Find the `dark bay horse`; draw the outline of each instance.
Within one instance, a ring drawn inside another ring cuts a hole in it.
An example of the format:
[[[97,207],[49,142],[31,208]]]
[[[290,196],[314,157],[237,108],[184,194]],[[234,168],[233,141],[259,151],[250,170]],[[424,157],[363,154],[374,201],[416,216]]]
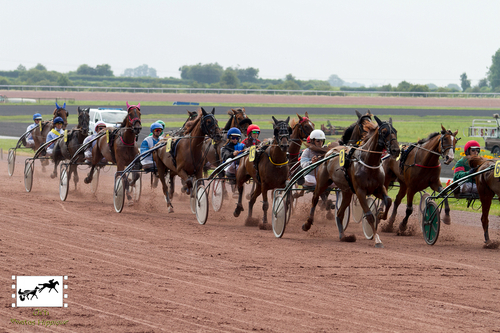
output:
[[[203,167],[205,159],[203,148],[203,144],[206,135],[213,138],[220,134],[220,130],[217,121],[214,116],[215,108],[209,114],[201,107],[196,119],[186,123],[186,132],[188,135],[177,139],[177,143],[174,150],[168,152],[164,149],[159,149],[153,152],[152,154],[158,170],[158,174],[163,186],[163,192],[166,198],[169,212],[173,212],[173,208],[167,186],[165,180],[165,172],[170,169],[171,177],[178,175],[186,184],[186,193],[190,194],[195,179],[203,178]]]
[[[290,136],[290,144],[288,150],[290,156],[289,161],[291,167],[298,161],[299,154],[302,146],[303,141],[307,139],[311,132],[315,129],[315,125],[310,120],[307,112],[306,111],[304,117],[302,117],[297,113],[298,120],[292,119],[290,126],[292,128],[292,132]]]
[[[441,132],[431,133],[427,138],[410,145],[401,155],[400,160],[388,159],[384,160],[383,165],[385,173],[385,187],[388,188],[389,184],[394,181],[398,181],[400,185],[398,194],[395,200],[393,210],[387,224],[382,231],[391,232],[397,213],[397,209],[405,195],[407,196],[407,203],[406,214],[399,226],[399,232],[406,231],[408,219],[413,211],[413,198],[416,193],[430,187],[437,192],[441,192],[442,188],[440,177],[441,165],[439,162],[439,157],[443,158],[445,164],[448,165],[454,158],[457,131],[453,133],[449,130],[446,130],[441,124]],[[450,210],[447,198],[444,203],[445,205],[445,216],[443,219],[443,223],[450,224]]]
[[[127,115],[124,119],[119,128],[106,128],[109,132],[109,143],[106,135],[96,140],[96,144],[93,148],[92,153],[91,169],[88,175],[83,181],[87,184],[91,183],[93,176],[94,170],[104,157],[107,161],[117,165],[117,171],[123,171],[134,159],[139,152],[138,146],[136,142],[136,138],[139,134],[142,128],[141,121],[140,102],[137,106],[127,104]],[[128,181],[126,176],[124,180],[127,191],[127,199],[131,199],[128,189]]]
[[[351,197],[355,193],[363,210],[365,217],[373,230],[376,247],[384,247],[377,233],[374,217],[365,197],[372,194],[383,200],[385,207],[385,212],[378,212],[379,219],[385,219],[392,202],[391,198],[387,195],[387,190],[384,185],[385,176],[381,164],[382,153],[385,148],[392,158],[399,156],[400,150],[397,140],[397,132],[392,125],[392,120],[385,122],[374,116],[378,126],[377,130],[359,147],[340,146],[331,150],[327,155],[346,149],[345,167],[340,167],[340,155],[333,158],[318,166],[317,183],[314,193],[309,217],[307,221],[302,227],[303,231],[308,231],[313,223],[315,209],[320,196],[333,181],[342,192],[342,202],[338,210],[336,218],[340,241],[355,241],[355,236],[345,236],[342,222],[344,217],[344,213],[351,201]]]
[[[496,195],[500,198],[500,178],[494,178],[494,168],[490,171],[488,171],[475,177],[475,179],[481,204],[482,210],[481,220],[485,239],[485,248],[498,248],[499,241],[490,241],[488,227],[489,229],[489,213],[493,197]],[[469,165],[473,168],[478,167],[477,171],[481,171],[491,166],[495,166],[497,159],[493,160],[478,156],[469,158]]]
[[[50,177],[54,179],[57,175],[57,167],[62,160],[68,160],[72,158],[75,153],[83,143],[84,139],[88,136],[89,128],[89,108],[84,109],[78,108],[78,125],[73,129],[68,131],[66,142],[64,140],[60,140],[55,143],[52,159],[54,163],[54,170]],[[77,164],[71,164],[69,169],[68,178],[68,183],[71,178],[72,173],[74,173],[74,178],[75,188],[76,190],[79,179],[77,171]],[[80,163],[84,161],[83,151],[77,161]]]
[[[236,183],[239,194],[237,206],[233,214],[237,218],[243,210],[242,202],[243,184],[252,177],[256,185],[249,202],[249,209],[246,221],[247,226],[251,223],[253,207],[258,196],[262,193],[263,200],[263,204],[262,208],[264,213],[262,223],[258,225],[262,229],[269,229],[267,222],[267,211],[269,207],[267,191],[276,188],[284,188],[288,177],[289,169],[287,153],[288,152],[291,129],[289,125],[290,116],[284,121],[279,121],[273,116],[274,137],[272,142],[259,157],[257,170],[254,166],[254,162],[249,162],[249,156],[244,157],[240,160],[240,164],[236,174]]]
[[[232,109],[228,110],[228,114],[230,117],[227,122],[223,130],[223,132],[227,132],[230,128],[234,127],[238,128],[242,132],[242,136],[246,136],[246,134],[248,126],[252,124],[252,122],[248,117],[246,114],[245,108],[235,108],[237,109]]]

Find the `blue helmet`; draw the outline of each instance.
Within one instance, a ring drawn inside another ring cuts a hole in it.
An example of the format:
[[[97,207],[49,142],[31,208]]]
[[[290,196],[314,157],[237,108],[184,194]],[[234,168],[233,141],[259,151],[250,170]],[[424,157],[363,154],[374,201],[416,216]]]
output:
[[[227,137],[228,139],[232,136],[240,136],[241,138],[241,132],[238,128],[234,127],[232,128],[230,128],[227,133]]]
[[[154,123],[150,126],[150,130],[152,134],[153,133],[155,129],[161,129],[163,132],[163,126],[159,123],[156,122]]]
[[[42,115],[39,113],[35,113],[33,116],[33,120],[42,120]]]
[[[60,117],[57,117],[53,119],[53,124],[61,123],[64,124],[64,120]]]

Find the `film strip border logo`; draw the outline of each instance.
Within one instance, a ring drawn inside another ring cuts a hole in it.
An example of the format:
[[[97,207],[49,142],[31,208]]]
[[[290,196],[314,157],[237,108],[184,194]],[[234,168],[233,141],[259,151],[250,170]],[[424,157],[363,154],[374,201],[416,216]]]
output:
[[[13,282],[12,287],[13,292],[12,297],[16,301],[12,303],[12,307],[68,307],[66,301],[68,297],[67,290],[68,292],[68,276],[17,276],[13,275],[12,278]]]

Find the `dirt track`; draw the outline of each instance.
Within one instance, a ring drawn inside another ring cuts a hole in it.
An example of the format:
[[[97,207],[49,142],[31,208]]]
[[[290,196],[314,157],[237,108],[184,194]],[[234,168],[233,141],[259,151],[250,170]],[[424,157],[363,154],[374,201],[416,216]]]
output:
[[[462,332],[500,332],[499,250],[482,249],[483,236],[478,213],[452,212],[452,226],[442,225],[440,237],[435,247],[426,245],[419,231],[413,236],[403,237],[392,234],[380,234],[386,248],[377,250],[372,242],[363,237],[360,225],[351,222],[348,231],[358,236],[356,243],[340,243],[333,222],[324,220],[324,212],[318,211],[318,220],[307,234],[300,229],[308,210],[308,201],[302,200],[283,238],[277,240],[272,232],[244,226],[245,210],[238,219],[232,217],[234,201],[226,202],[221,212],[210,211],[207,225],[199,225],[190,210],[187,196],[174,197],[175,213],[168,214],[160,189],[152,189],[145,184],[140,202],[118,214],[114,212],[112,200],[113,169],[101,174],[98,193],[94,196],[81,179],[78,192],[71,189],[66,203],[59,200],[58,183],[36,165],[33,192],[25,193],[23,182],[23,160],[18,158],[14,177],[8,178],[6,159],[0,161],[1,199],[0,271],[3,285],[0,327],[7,332],[51,331],[38,326],[34,329],[11,323],[10,319],[37,320],[30,308],[11,308],[11,275],[69,275],[68,308],[50,308],[45,320],[69,320],[68,324],[53,330],[73,332],[231,332],[252,331],[275,332],[399,332],[403,331]],[[499,218],[492,215],[491,239],[500,240]],[[260,200],[255,209],[257,217],[261,217]],[[411,226],[419,230],[414,217]],[[81,178],[87,170],[80,170]]]

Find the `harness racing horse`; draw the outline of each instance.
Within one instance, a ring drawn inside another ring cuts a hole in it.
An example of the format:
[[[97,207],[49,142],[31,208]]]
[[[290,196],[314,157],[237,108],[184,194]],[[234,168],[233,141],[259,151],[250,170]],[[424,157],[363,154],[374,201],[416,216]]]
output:
[[[108,135],[103,136],[96,140],[96,143],[92,150],[92,154],[91,169],[88,175],[83,181],[89,185],[92,181],[94,170],[101,161],[103,157],[108,161],[117,165],[117,172],[123,171],[134,159],[139,152],[138,147],[136,143],[136,139],[142,128],[141,121],[140,102],[137,106],[127,104],[127,115],[124,119],[119,128],[110,127],[106,130],[110,131],[108,143]],[[131,200],[128,187],[128,180],[126,176],[124,180],[128,200]],[[131,185],[133,185],[139,176],[137,173],[133,173],[134,180]]]
[[[203,143],[206,135],[213,138],[221,134],[217,121],[214,116],[215,107],[210,114],[201,108],[196,119],[186,124],[186,132],[189,135],[177,139],[177,144],[173,150],[167,152],[166,149],[159,149],[152,152],[153,158],[156,164],[158,170],[158,174],[163,186],[163,192],[166,198],[169,212],[173,212],[173,208],[167,186],[165,180],[166,169],[170,170],[171,176],[178,175],[186,184],[186,193],[190,194],[195,179],[203,178],[203,166],[205,158],[203,148]]]
[[[42,128],[40,132],[40,130],[33,130],[32,135],[35,145],[34,149],[36,152],[40,146],[46,142],[46,138],[51,129],[54,128],[52,121],[43,121],[41,123]],[[56,103],[56,107],[53,113],[53,118],[60,117],[64,120],[63,129],[66,129],[68,123],[67,118],[69,114],[65,109],[66,103],[61,107]]]
[[[57,167],[62,160],[70,160],[83,143],[84,139],[88,136],[89,128],[89,108],[84,109],[78,108],[78,123],[77,127],[67,132],[66,140],[58,140],[55,144],[52,159],[54,163],[54,170],[50,177],[54,179],[57,175]],[[74,178],[75,188],[76,190],[79,179],[77,171],[77,164],[71,164],[70,167],[68,177],[68,183],[71,178],[71,174],[74,173]],[[84,160],[84,155],[82,151],[81,155],[76,162],[81,164]]]
[[[248,117],[246,114],[245,108],[239,108],[235,109],[232,109],[228,110],[228,114],[230,117],[227,122],[223,130],[225,134],[230,128],[234,127],[238,128],[241,132],[242,136],[246,136],[246,133],[248,126],[252,124],[252,122]]]
[[[315,208],[321,195],[333,181],[342,192],[342,202],[338,210],[336,218],[340,241],[355,241],[355,236],[345,236],[343,228],[344,213],[351,201],[351,197],[355,193],[362,208],[365,217],[373,230],[376,247],[384,247],[377,233],[374,217],[365,197],[372,194],[383,201],[385,208],[385,212],[379,211],[377,216],[381,219],[385,219],[392,202],[384,185],[384,173],[381,167],[381,158],[383,150],[387,149],[393,159],[399,157],[400,149],[397,140],[397,132],[392,125],[392,119],[387,122],[382,122],[378,117],[374,116],[378,126],[377,130],[370,136],[366,138],[365,143],[359,147],[340,146],[331,150],[328,155],[346,148],[345,166],[341,167],[341,154],[318,166],[317,183],[314,193],[309,217],[307,221],[302,227],[303,231],[308,231],[313,223]]]
[[[499,242],[490,240],[488,231],[489,225],[489,213],[493,197],[496,195],[500,197],[500,183],[499,178],[494,178],[494,168],[496,160],[492,160],[479,156],[469,158],[469,164],[471,168],[478,167],[478,172],[491,167],[492,171],[487,171],[475,177],[477,188],[482,209],[481,219],[485,241],[485,248],[498,248]]]
[[[163,133],[167,136],[173,136],[171,137],[181,136],[185,135],[186,125],[188,122],[193,120],[198,116],[198,112],[196,111],[191,111],[187,110],[188,116],[188,118],[180,129],[174,130],[167,132]]]
[[[284,121],[279,121],[273,116],[273,121],[274,135],[273,142],[260,155],[257,161],[250,161],[248,156],[242,158],[236,174],[236,184],[239,194],[237,206],[233,214],[237,218],[243,210],[242,202],[243,184],[252,177],[256,186],[250,197],[248,215],[246,219],[246,225],[252,225],[252,217],[253,207],[258,196],[262,193],[263,199],[263,218],[262,223],[258,225],[260,229],[269,229],[270,227],[267,223],[267,211],[269,207],[267,192],[268,190],[278,188],[284,188],[288,177],[289,169],[287,153],[289,148],[290,135],[292,130],[289,126],[289,117]],[[253,166],[257,162],[257,169]]]
[[[407,196],[407,203],[406,214],[399,226],[400,234],[406,230],[408,219],[413,211],[413,198],[416,193],[430,187],[433,191],[441,192],[442,188],[440,177],[441,165],[438,157],[442,157],[446,165],[450,164],[454,159],[455,146],[457,141],[456,137],[458,130],[453,133],[449,130],[446,130],[441,124],[441,132],[432,133],[425,139],[419,141],[415,144],[411,144],[406,150],[401,153],[400,160],[388,159],[384,160],[383,165],[385,173],[385,187],[388,188],[390,183],[397,180],[400,184],[399,191],[395,200],[393,210],[387,225],[382,231],[388,232],[392,231],[394,222],[397,214],[397,209],[405,195]],[[445,198],[445,216],[443,222],[450,225],[450,211],[448,200]]]
[[[292,128],[292,132],[290,136],[290,144],[288,150],[290,157],[289,162],[292,167],[298,160],[299,154],[304,139],[305,141],[310,134],[315,128],[315,125],[310,120],[307,112],[305,112],[305,116],[303,118],[297,113],[298,121],[294,118],[289,126]]]

